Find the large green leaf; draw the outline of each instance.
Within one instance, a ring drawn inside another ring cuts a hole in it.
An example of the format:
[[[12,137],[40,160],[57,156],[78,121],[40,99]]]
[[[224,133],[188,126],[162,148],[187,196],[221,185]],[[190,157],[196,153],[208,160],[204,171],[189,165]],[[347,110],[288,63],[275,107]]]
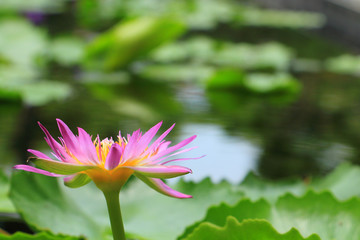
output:
[[[254,202],[245,199],[238,202],[234,207],[223,203],[219,206],[210,208],[204,220],[188,228],[183,236],[184,237],[191,233],[202,222],[209,222],[223,227],[228,216],[233,216],[240,221],[247,219],[266,219],[280,232],[285,232],[294,227],[304,236],[309,236],[314,233],[319,235],[322,240],[344,239],[351,240],[360,240],[360,228],[357,226],[360,221],[360,199],[354,198],[341,202],[335,198],[330,192],[315,193],[310,190],[307,194],[301,197],[296,197],[290,194],[287,194],[277,200],[275,204],[271,204],[265,200],[261,200]]]
[[[327,59],[325,62],[325,66],[328,71],[329,71],[338,73],[360,75],[360,56],[346,54],[333,58]]]
[[[343,163],[336,168],[333,172],[322,178],[317,178],[313,180],[309,179],[307,180],[291,179],[279,181],[272,181],[260,178],[251,173],[244,180],[239,186],[239,189],[249,198],[254,201],[264,197],[271,202],[275,202],[279,197],[287,193],[291,193],[297,196],[305,194],[308,189],[313,189],[316,191],[321,191],[328,190],[337,198],[341,200],[346,200],[352,197],[360,197],[360,188],[354,188],[354,186],[360,185],[360,167],[352,165],[348,163]]]
[[[41,30],[33,26],[25,20],[16,18],[10,19],[0,20],[0,35],[2,36],[0,39],[0,55],[12,63],[20,65],[35,66],[39,64],[42,56],[46,53],[47,41],[45,33]]]
[[[80,240],[84,238],[80,238],[62,235],[56,235],[56,236],[46,232],[43,232],[38,234],[32,235],[19,232],[9,236],[0,234],[0,240]]]
[[[177,37],[184,31],[184,25],[178,21],[166,18],[147,17],[143,17],[121,22],[108,31],[102,34],[92,42],[88,46],[86,50],[86,63],[89,67],[100,68],[107,70],[114,70],[122,67],[139,57],[141,57],[160,45]]]
[[[69,66],[80,63],[83,57],[84,53],[85,43],[79,38],[67,36],[63,36],[55,39],[52,41],[49,47],[49,52],[51,56],[54,60],[62,65],[67,66]]]
[[[8,213],[15,212],[14,206],[13,205],[10,200],[8,196],[9,188],[9,181],[6,175],[1,171],[0,172],[0,212],[4,212]]]
[[[36,230],[50,229],[53,233],[63,233],[71,235],[84,235],[93,240],[104,239],[104,234],[109,234],[109,223],[104,196],[92,183],[77,190],[59,186],[56,179],[40,175],[20,171],[13,174],[12,181],[11,199],[26,221]],[[132,182],[121,192],[121,203],[126,231],[144,239],[173,239],[183,232],[184,228],[202,217],[209,206],[217,203],[225,199],[230,203],[235,203],[243,195],[228,183],[224,182],[214,185],[208,178],[197,184],[181,181],[174,186],[176,190],[193,195],[194,199],[175,199],[164,196],[151,189],[140,181]]]
[[[89,215],[80,209],[77,205],[81,203],[75,203],[67,196],[63,193],[56,180],[56,179],[23,171],[17,171],[13,173],[11,181],[11,187],[10,196],[17,210],[31,227],[39,231],[51,230],[53,233],[57,234],[61,233],[76,236],[86,235],[90,239],[97,240],[102,238],[103,231],[105,231],[104,227],[98,226],[93,218],[95,211],[94,211]]]
[[[235,217],[228,216],[224,227],[218,226],[208,222],[203,222],[188,236],[183,240],[214,240],[225,239],[248,240],[304,240],[320,240],[319,236],[313,235],[307,238],[303,238],[300,234],[296,229],[292,229],[288,232],[283,234],[278,233],[271,225],[271,224],[264,220],[245,220],[239,223]]]
[[[311,192],[300,198],[309,188],[318,191],[328,189],[341,199],[348,199],[353,196],[359,196],[360,191],[353,188],[360,180],[360,167],[344,164],[322,180],[315,180],[311,183],[298,180],[291,180],[276,182],[265,181],[253,175],[249,175],[240,186],[234,186],[224,182],[213,185],[208,178],[199,183],[180,181],[173,187],[177,190],[194,196],[194,199],[173,199],[159,194],[139,181],[128,183],[121,193],[121,202],[126,232],[131,236],[143,239],[173,239],[181,234],[186,227],[203,217],[209,206],[222,202],[233,204],[246,195],[253,200],[242,200],[240,205],[233,207],[223,204],[221,208],[221,214],[215,213],[213,218],[204,220],[224,226],[227,215],[234,215],[239,221],[250,218],[259,218],[268,219],[273,226],[280,232],[290,231],[291,227],[296,227],[305,237],[320,230],[319,234],[332,233],[326,226],[337,225],[336,219],[341,219],[345,225],[338,229],[349,227],[351,231],[353,226],[347,222],[359,222],[358,204],[356,199],[351,199],[344,203],[340,202],[334,198],[328,192],[319,194]],[[16,172],[12,179],[11,197],[17,209],[28,223],[35,229],[40,230],[49,229],[55,233],[63,233],[73,235],[84,235],[94,240],[101,236],[109,236],[110,231],[105,201],[100,191],[92,184],[76,189],[71,189],[58,185],[56,179],[26,172]],[[319,223],[307,225],[305,219],[311,220]],[[282,197],[278,197],[290,192],[296,196],[288,194]],[[218,208],[213,208],[208,215],[213,211]]]

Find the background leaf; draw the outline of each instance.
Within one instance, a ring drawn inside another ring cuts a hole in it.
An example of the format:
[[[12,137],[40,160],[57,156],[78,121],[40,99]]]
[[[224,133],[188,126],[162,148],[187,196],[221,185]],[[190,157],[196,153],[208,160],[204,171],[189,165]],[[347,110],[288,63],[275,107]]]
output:
[[[97,225],[92,216],[89,216],[74,204],[62,191],[55,179],[40,175],[22,171],[17,171],[13,173],[11,181],[11,187],[10,196],[17,210],[22,216],[25,221],[34,229],[38,231],[49,230],[56,234],[60,233],[79,236],[84,235],[94,240],[102,239],[102,232],[104,229]]]
[[[9,183],[8,177],[1,171],[0,172],[0,212],[12,213],[15,212],[15,209],[8,195],[9,189],[10,188]]]
[[[307,238],[303,238],[300,234],[296,229],[292,229],[288,232],[283,234],[278,233],[271,225],[271,224],[264,220],[246,220],[240,223],[239,223],[235,217],[229,216],[224,227],[221,227],[208,222],[201,223],[189,236],[183,240],[212,240],[225,239],[248,240],[291,240],[320,240],[319,236],[313,235]]]
[[[74,235],[84,235],[93,240],[103,239],[110,234],[108,217],[104,198],[101,192],[92,183],[77,190],[59,186],[56,179],[36,174],[19,171],[13,174],[12,181],[11,199],[20,213],[28,224],[38,231],[48,229],[55,233],[62,233]],[[242,194],[226,182],[213,184],[208,178],[199,183],[185,182],[181,181],[174,186],[175,190],[194,195],[194,199],[174,199],[161,195],[148,187],[140,181],[132,182],[121,192],[121,203],[126,232],[140,236],[144,239],[173,239],[182,232],[184,228],[203,216],[210,205],[220,202],[225,198],[231,203],[236,203]]]
[[[182,237],[187,236],[203,222],[209,222],[220,226],[224,225],[228,216],[233,216],[240,221],[248,219],[266,219],[280,232],[284,232],[288,231],[292,228],[296,228],[304,236],[309,236],[315,233],[319,235],[322,240],[344,239],[351,240],[360,240],[360,228],[357,227],[360,220],[360,199],[353,198],[343,202],[338,201],[330,192],[316,193],[311,191],[301,197],[296,197],[290,194],[280,197],[275,204],[271,204],[265,200],[261,200],[254,202],[245,199],[232,206],[223,203],[216,207],[210,208],[204,220],[188,228]]]
[[[49,233],[43,232],[38,234],[32,235],[19,232],[9,236],[1,235],[0,233],[0,240],[80,240],[83,238],[69,237],[71,236],[59,235],[55,236]]]

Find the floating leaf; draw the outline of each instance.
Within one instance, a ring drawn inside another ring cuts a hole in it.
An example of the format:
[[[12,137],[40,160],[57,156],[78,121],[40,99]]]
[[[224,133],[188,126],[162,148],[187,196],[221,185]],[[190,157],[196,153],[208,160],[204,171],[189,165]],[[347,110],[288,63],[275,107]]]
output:
[[[296,179],[290,179],[279,181],[272,181],[258,177],[251,173],[249,174],[239,186],[239,190],[243,192],[249,198],[254,201],[264,198],[273,203],[281,196],[288,193],[298,196],[305,194],[307,190],[312,189],[316,191],[329,191],[337,198],[341,200],[347,200],[353,197],[360,197],[360,189],[353,187],[360,184],[360,167],[347,163],[343,163],[336,168],[333,172],[322,178],[308,179],[307,181]]]
[[[207,81],[206,79],[206,84],[207,88],[212,89],[229,89],[227,90],[234,89],[239,89],[243,88],[245,75],[242,71],[233,69],[223,69],[216,71]]]
[[[91,43],[88,46],[86,50],[86,64],[95,68],[102,68],[110,71],[124,66],[135,59],[141,57],[149,52],[156,47],[177,37],[184,31],[184,25],[180,22],[171,19],[150,17],[143,17],[121,22],[108,31],[102,34]]]
[[[82,60],[84,53],[85,44],[81,39],[73,37],[61,37],[54,39],[51,43],[49,47],[49,53],[54,60],[59,63],[63,65],[68,66],[73,65],[78,63]]]
[[[72,189],[58,186],[56,179],[44,176],[19,171],[14,173],[12,179],[11,198],[18,210],[30,226],[39,231],[49,229],[55,233],[62,233],[72,235],[82,235],[94,240],[102,239],[109,234],[109,222],[104,198],[101,192],[92,184],[76,189]],[[221,202],[225,197],[229,203],[234,203],[243,195],[227,183],[213,184],[207,179],[197,184],[193,183],[180,182],[173,187],[179,191],[194,195],[194,199],[175,199],[162,196],[139,181],[130,184],[121,194],[122,209],[126,231],[140,236],[144,239],[173,239],[183,231],[184,227],[192,223],[203,216],[210,205]]]
[[[9,236],[0,234],[0,240],[82,240],[83,238],[72,237],[63,235],[56,235],[56,236],[46,232],[43,232],[38,234],[32,235],[19,232]]]
[[[360,56],[356,56],[347,54],[326,60],[325,65],[326,69],[333,72],[349,74],[360,75]]]
[[[2,36],[0,39],[0,55],[11,63],[19,65],[36,67],[41,64],[41,57],[45,55],[46,51],[47,41],[45,33],[41,30],[33,26],[28,22],[24,20],[15,18],[13,19],[0,20],[0,35]]]
[[[20,11],[24,11],[45,12],[57,12],[63,9],[65,1],[67,0],[46,1],[48,0],[29,0],[25,1],[19,0],[2,0],[0,5],[0,9],[11,10]]]
[[[144,67],[140,75],[145,78],[154,80],[171,81],[200,81],[209,77],[213,73],[214,69],[213,67],[199,65],[193,64],[195,65],[177,64],[169,64],[165,65],[151,65]]]
[[[10,186],[9,185],[9,181],[6,175],[1,171],[0,172],[0,212],[4,212],[9,213],[15,212],[14,206],[13,205],[8,195],[9,190]]]
[[[239,67],[243,69],[268,69],[283,70],[287,70],[291,61],[292,53],[290,49],[279,43],[273,42],[257,45],[246,44],[244,43],[237,44],[229,43],[225,43],[221,46],[212,60],[213,63],[225,66]]]
[[[296,28],[319,28],[323,26],[326,22],[326,17],[322,14],[311,12],[290,11],[280,10],[275,10],[263,9],[252,7],[243,7],[239,13],[237,17],[237,22],[244,25],[257,26],[283,27]]]
[[[252,92],[264,94],[265,93],[272,93],[276,92],[281,93],[287,93],[294,94],[298,93],[301,89],[301,85],[299,81],[293,77],[284,73],[274,74],[256,73],[248,74],[245,78],[244,83],[244,87]]]
[[[209,62],[214,56],[216,49],[216,43],[213,39],[203,36],[198,36],[189,39],[169,44],[160,47],[153,52],[150,57],[157,62],[162,62],[167,63],[177,61],[185,61],[189,59],[196,63]]]
[[[24,171],[18,171],[13,173],[11,181],[11,187],[10,196],[16,208],[30,226],[38,231],[45,231],[50,229],[53,233],[58,234],[62,233],[77,236],[85,235],[93,240],[103,239],[102,235],[106,228],[98,225],[93,218],[94,211],[89,215],[83,211],[66,196],[60,189],[56,179],[36,174],[32,174]]]
[[[51,101],[57,100],[61,100],[70,95],[71,89],[69,85],[65,83],[50,81],[41,81],[17,87],[19,92],[20,92],[24,102],[28,104],[33,106],[37,106],[45,104]]]
[[[334,196],[328,192],[316,193],[310,191],[302,197],[296,197],[290,194],[284,196],[279,198],[273,206],[265,200],[261,200],[254,202],[245,199],[238,202],[234,207],[223,203],[219,206],[210,208],[206,216],[202,222],[209,222],[223,227],[228,216],[233,216],[240,221],[247,219],[266,219],[280,232],[284,232],[288,231],[292,228],[296,228],[303,236],[309,236],[313,234],[318,234],[322,240],[342,239],[353,240],[360,240],[360,229],[357,227],[360,220],[360,199],[356,198],[349,199],[348,201],[342,202],[334,198]],[[191,233],[201,222],[200,222],[187,229],[183,237]]]
[[[290,240],[320,240],[319,236],[313,235],[304,239],[296,229],[292,229],[288,232],[283,234],[278,233],[271,225],[271,224],[264,220],[245,220],[239,223],[235,217],[229,216],[227,218],[225,226],[221,227],[208,222],[204,222],[199,225],[191,234],[182,240],[214,240],[225,239],[248,240]]]

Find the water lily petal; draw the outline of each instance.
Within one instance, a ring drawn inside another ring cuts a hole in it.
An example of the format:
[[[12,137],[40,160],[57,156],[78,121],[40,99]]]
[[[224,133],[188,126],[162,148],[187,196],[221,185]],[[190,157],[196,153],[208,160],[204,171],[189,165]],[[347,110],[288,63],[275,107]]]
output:
[[[130,136],[128,136],[128,142],[125,148],[123,155],[123,161],[125,161],[132,158],[134,156],[136,156],[137,148],[138,139],[139,139],[141,133],[139,128],[138,130],[134,131],[132,135]]]
[[[170,162],[178,161],[193,160],[199,159],[204,157],[207,155],[202,155],[202,156],[194,158],[182,158],[169,160],[160,164],[163,164],[161,165],[166,164]]]
[[[160,137],[153,142],[149,148],[145,151],[144,155],[146,155],[150,153],[156,148],[158,147],[158,146],[162,141],[169,133],[174,127],[175,126],[175,122],[171,127],[164,132]]]
[[[87,184],[91,181],[91,178],[86,174],[82,173],[78,173],[64,178],[64,184],[68,187],[73,188],[77,188],[83,186]]]
[[[57,174],[56,174],[43,170],[27,165],[15,165],[13,168],[15,169],[22,170],[30,172],[32,172],[48,176],[55,177],[61,177],[65,175]]]
[[[193,196],[184,194],[173,189],[166,185],[162,180],[155,178],[150,178],[138,173],[134,173],[135,176],[137,177],[149,186],[160,193],[164,194],[164,195],[176,198],[193,198],[191,197]]]
[[[47,143],[53,151],[53,152],[57,157],[58,158],[65,162],[66,162],[65,156],[61,153],[65,152],[61,149],[64,148],[55,140],[44,126],[39,122],[38,123],[38,124],[44,133],[46,137],[45,138],[45,139]]]
[[[122,153],[122,148],[117,144],[113,144],[111,147],[109,152],[106,158],[105,163],[105,167],[108,171],[109,170],[113,169],[119,165],[121,159]]]
[[[152,157],[148,158],[147,160],[149,163],[155,161],[160,158],[177,150],[188,144],[194,140],[197,136],[195,135],[193,136],[188,138],[175,145],[164,150],[158,153]]]
[[[83,153],[87,158],[89,160],[93,163],[97,164],[99,163],[95,146],[91,139],[90,135],[83,129],[82,128],[78,128],[78,130],[79,138],[78,136],[79,145],[82,149]],[[83,160],[82,162],[86,161],[87,160]]]
[[[29,152],[38,157],[39,158],[50,160],[53,160],[45,154],[39,151],[31,149],[28,149],[28,153]]]
[[[86,165],[82,165],[72,164],[56,161],[44,159],[34,158],[35,159],[30,159],[35,165],[42,169],[53,173],[65,175],[69,175],[73,174],[90,169],[95,168],[97,168],[97,166]]]
[[[151,128],[142,136],[137,145],[137,150],[136,155],[138,155],[142,153],[144,151],[158,131],[162,124],[162,121],[160,122]]]
[[[191,169],[181,166],[177,166],[173,165],[169,166],[161,165],[153,165],[151,166],[138,166],[134,167],[130,166],[124,166],[124,168],[128,168],[133,170],[137,173],[138,173],[147,177],[156,178],[171,178],[187,174],[192,172]]]
[[[157,160],[152,162],[153,164],[158,163],[170,157],[180,154],[187,152],[196,148],[198,147],[195,147],[197,146],[185,149],[182,150],[169,155],[162,158],[158,159]]]
[[[77,138],[70,129],[62,120],[58,119],[57,118],[58,127],[63,138],[63,140],[66,146],[70,151],[73,154],[80,160],[82,159],[86,159],[84,155],[80,150],[78,146],[79,146],[79,143]],[[88,162],[83,162],[86,163]]]

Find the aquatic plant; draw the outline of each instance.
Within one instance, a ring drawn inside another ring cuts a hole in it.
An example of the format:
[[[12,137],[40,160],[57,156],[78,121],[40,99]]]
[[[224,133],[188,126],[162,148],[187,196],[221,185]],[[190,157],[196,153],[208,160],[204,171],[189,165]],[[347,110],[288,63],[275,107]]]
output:
[[[125,240],[125,235],[120,208],[119,197],[120,190],[127,181],[131,175],[134,175],[156,191],[168,196],[178,198],[189,198],[192,196],[184,194],[172,189],[163,182],[160,178],[171,178],[191,173],[190,169],[182,166],[172,165],[165,165],[168,163],[181,160],[188,160],[183,158],[168,160],[168,158],[188,151],[195,147],[189,148],[177,151],[196,139],[196,135],[188,138],[175,145],[170,147],[171,142],[163,140],[173,128],[175,123],[151,144],[150,144],[163,122],[157,124],[144,134],[139,129],[123,138],[120,132],[116,141],[111,138],[106,138],[101,141],[98,135],[93,142],[90,135],[83,128],[78,128],[78,136],[74,135],[67,125],[59,119],[57,119],[58,126],[61,134],[60,143],[53,138],[45,127],[40,122],[39,125],[45,134],[45,139],[52,150],[52,154],[56,159],[54,160],[45,154],[39,151],[30,149],[28,151],[37,157],[29,159],[38,167],[34,167],[27,165],[17,165],[13,168],[55,177],[64,177],[65,185],[75,188],[83,186],[93,180],[96,185],[104,194],[107,203],[114,239],[119,240]]]

